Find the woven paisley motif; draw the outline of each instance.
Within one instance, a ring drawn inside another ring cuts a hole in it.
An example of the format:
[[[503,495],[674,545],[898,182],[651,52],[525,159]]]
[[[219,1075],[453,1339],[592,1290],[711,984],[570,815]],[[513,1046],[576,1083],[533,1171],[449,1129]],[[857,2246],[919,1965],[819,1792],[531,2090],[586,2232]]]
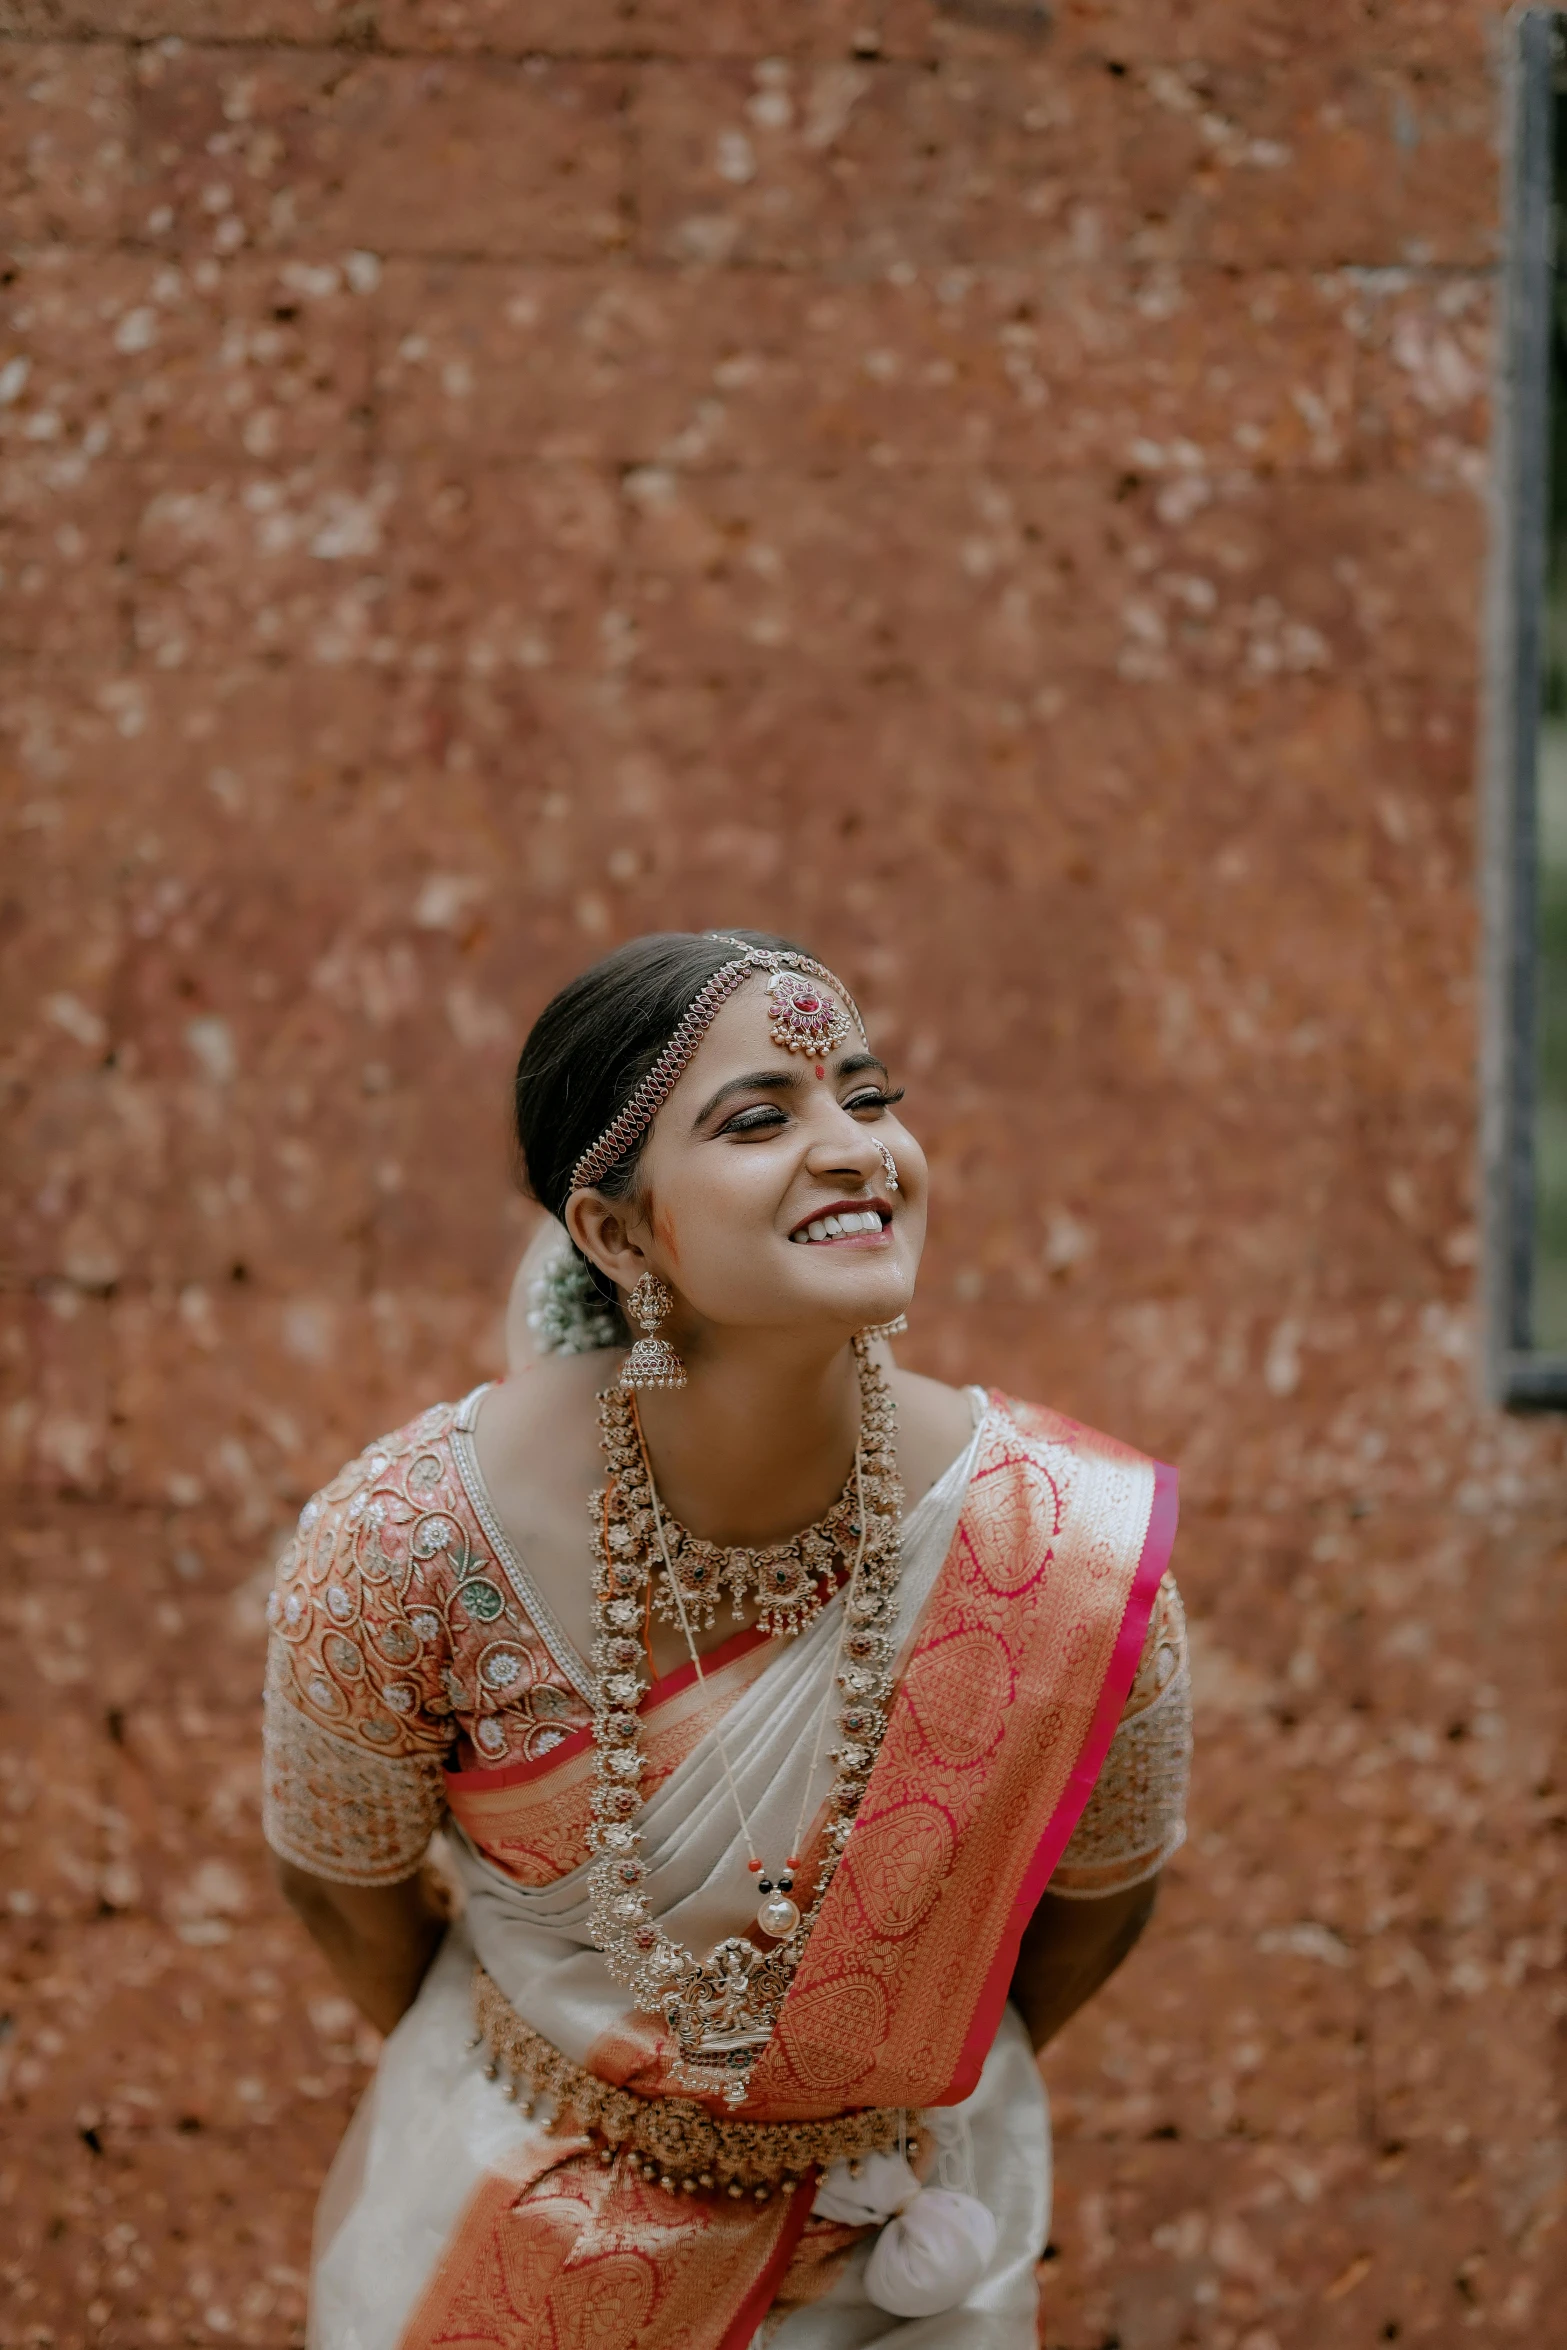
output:
[[[886,1989],[876,1975],[849,1973],[806,1990],[796,1988],[788,2004],[790,2069],[795,2079],[818,2098],[844,2096],[853,2088],[856,2104],[872,2102],[858,2094],[858,2087],[887,2035],[889,2021]]]
[[[843,1870],[867,1925],[881,1935],[895,1938],[914,1930],[939,1895],[954,1858],[955,1840],[951,1817],[937,1805],[916,1798],[858,1826],[844,1855]]]
[[[1048,1574],[1054,1555],[1054,1542],[1062,1527],[1065,1503],[1060,1460],[1050,1469],[1031,1447],[1027,1454],[1036,1472],[1030,1491],[997,1490],[984,1512],[965,1516],[958,1538],[965,1544],[976,1581],[991,1593],[1012,1598],[1030,1591]]]
[[[1015,1677],[1005,1645],[995,1633],[978,1628],[961,1630],[920,1650],[906,1672],[905,1685],[909,1706],[933,1752],[943,1761],[960,1767],[977,1763],[998,1740],[1013,1696]]]

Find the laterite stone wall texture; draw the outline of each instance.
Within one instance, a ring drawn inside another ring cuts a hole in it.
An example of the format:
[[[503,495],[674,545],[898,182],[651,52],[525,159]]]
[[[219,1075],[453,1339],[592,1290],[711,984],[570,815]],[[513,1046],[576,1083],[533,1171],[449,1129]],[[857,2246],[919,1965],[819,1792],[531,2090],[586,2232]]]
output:
[[[905,1067],[939,1198],[909,1361],[1046,1398],[1182,1464],[1201,1738],[1191,1835],[1143,1950],[1047,2059],[1060,2140],[1045,2333],[1057,2350],[1324,2350],[1551,2341],[1563,2296],[1562,1429],[1486,1409],[1475,1383],[1476,715],[1500,124],[1498,11],[1446,0],[130,0],[0,0],[4,1088],[4,2116],[0,2140],[0,2341],[10,2350],[300,2344],[311,2199],[375,2051],[272,1893],[256,1823],[260,1610],[272,1557],[304,1496],[366,1437],[488,1373],[528,1212],[510,1195],[503,1104],[519,1033],[553,986],[614,940],[653,927],[751,921],[797,933],[845,972]]]

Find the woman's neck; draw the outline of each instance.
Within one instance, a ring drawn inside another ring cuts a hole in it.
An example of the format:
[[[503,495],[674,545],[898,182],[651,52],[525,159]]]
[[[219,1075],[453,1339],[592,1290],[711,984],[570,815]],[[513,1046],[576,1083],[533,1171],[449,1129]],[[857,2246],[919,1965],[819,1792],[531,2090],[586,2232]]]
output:
[[[643,1392],[637,1401],[657,1490],[666,1508],[692,1533],[725,1546],[785,1540],[825,1513],[843,1488],[851,1469],[859,1426],[859,1384],[853,1350],[843,1341],[832,1347],[781,1342],[773,1333],[693,1349],[684,1390]]]

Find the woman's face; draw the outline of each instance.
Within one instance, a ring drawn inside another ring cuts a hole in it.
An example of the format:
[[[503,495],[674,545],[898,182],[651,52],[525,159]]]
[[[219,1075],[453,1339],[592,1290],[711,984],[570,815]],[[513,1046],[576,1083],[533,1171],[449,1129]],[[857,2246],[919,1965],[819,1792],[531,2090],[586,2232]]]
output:
[[[637,1244],[641,1259],[604,1267],[626,1288],[649,1266],[680,1301],[666,1335],[701,1326],[823,1328],[846,1334],[893,1318],[911,1302],[926,1229],[927,1166],[919,1146],[896,1115],[886,1069],[855,1033],[821,1061],[782,1048],[770,1036],[765,980],[744,985],[721,1010],[654,1123],[639,1163],[636,1195],[618,1208],[626,1240]],[[899,1183],[893,1191],[879,1144],[892,1153]]]

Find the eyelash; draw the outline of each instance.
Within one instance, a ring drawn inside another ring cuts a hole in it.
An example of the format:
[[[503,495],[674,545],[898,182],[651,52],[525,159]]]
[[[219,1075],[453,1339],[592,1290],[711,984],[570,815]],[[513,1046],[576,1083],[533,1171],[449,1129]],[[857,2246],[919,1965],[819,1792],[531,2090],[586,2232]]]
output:
[[[785,1113],[774,1105],[758,1104],[738,1114],[719,1130],[724,1135],[757,1133],[774,1129],[785,1122]],[[905,1089],[900,1087],[894,1090],[873,1090],[852,1096],[843,1106],[852,1113],[866,1110],[885,1111],[903,1100]]]

